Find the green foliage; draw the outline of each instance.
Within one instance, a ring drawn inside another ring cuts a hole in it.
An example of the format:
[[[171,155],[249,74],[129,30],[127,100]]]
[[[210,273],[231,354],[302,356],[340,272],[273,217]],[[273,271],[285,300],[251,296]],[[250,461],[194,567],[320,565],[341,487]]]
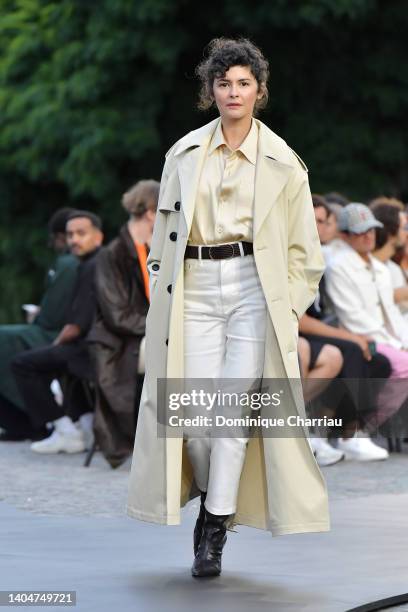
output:
[[[408,102],[408,68],[405,58],[405,35],[408,19],[404,0],[273,0],[227,0],[223,3],[180,0],[0,0],[0,209],[2,216],[0,242],[2,299],[0,303],[0,321],[18,319],[20,303],[40,299],[45,264],[47,259],[45,223],[56,207],[69,204],[98,211],[105,220],[107,237],[112,236],[124,218],[119,207],[121,193],[141,177],[159,177],[164,153],[177,138],[213,116],[195,111],[196,88],[193,69],[201,58],[204,47],[213,36],[249,36],[261,47],[271,62],[270,105],[261,118],[284,138],[308,163],[313,191],[340,190],[357,199],[365,199],[382,192],[406,197],[408,191],[406,118]]]

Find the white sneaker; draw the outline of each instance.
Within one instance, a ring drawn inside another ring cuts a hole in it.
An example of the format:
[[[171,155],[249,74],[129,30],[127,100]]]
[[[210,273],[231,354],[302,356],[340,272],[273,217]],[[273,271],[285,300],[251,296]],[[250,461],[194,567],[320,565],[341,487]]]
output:
[[[343,451],[334,448],[330,445],[326,439],[320,438],[310,437],[310,444],[315,456],[318,465],[322,467],[332,465],[344,459],[345,455]]]
[[[387,450],[377,445],[372,441],[367,433],[358,430],[353,437],[345,439],[343,438],[339,438],[337,444],[337,449],[344,451],[346,459],[354,459],[360,461],[367,461],[384,460],[388,458],[389,454]]]
[[[83,434],[81,431],[77,430],[73,432],[62,432],[55,429],[49,437],[37,442],[33,442],[30,446],[31,450],[38,453],[47,454],[52,454],[61,452],[72,453],[82,452],[86,449]]]
[[[83,436],[85,444],[86,450],[92,448],[94,441],[94,433],[93,428],[94,414],[90,412],[89,413],[85,413],[79,417],[79,420],[75,424],[79,431],[82,431]]]

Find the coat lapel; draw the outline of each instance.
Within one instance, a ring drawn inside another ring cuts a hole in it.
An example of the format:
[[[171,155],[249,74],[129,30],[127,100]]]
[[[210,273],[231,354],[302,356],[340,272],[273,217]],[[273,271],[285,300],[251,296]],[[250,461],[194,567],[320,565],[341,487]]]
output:
[[[197,189],[202,167],[204,160],[207,147],[203,146],[197,146],[193,149],[188,149],[178,163],[178,171],[180,183],[182,210],[185,218],[185,222],[187,229],[187,235],[189,234],[193,218]]]
[[[265,155],[258,155],[255,183],[254,217],[253,234],[254,243],[263,223],[270,212],[283,188],[284,188],[289,178],[292,168],[273,159]]]
[[[291,161],[287,151],[288,147],[283,141],[261,122],[257,121],[259,128],[258,155],[255,182],[254,205],[254,218],[253,237],[254,243],[263,223],[276,202],[279,195],[286,184],[293,169]]]
[[[254,240],[269,213],[287,182],[293,169],[293,159],[290,155],[288,145],[264,124],[256,119],[259,129],[258,154],[255,180],[254,219],[254,228],[253,232]],[[189,133],[177,145],[174,154],[177,158],[177,166],[180,183],[182,207],[188,234],[191,228],[198,184],[207,149],[213,133],[220,118],[213,121],[199,129]]]
[[[173,155],[177,158],[177,166],[180,184],[182,208],[187,229],[187,235],[189,234],[193,217],[198,184],[208,145],[212,135],[219,120],[219,118],[186,135],[177,145]]]

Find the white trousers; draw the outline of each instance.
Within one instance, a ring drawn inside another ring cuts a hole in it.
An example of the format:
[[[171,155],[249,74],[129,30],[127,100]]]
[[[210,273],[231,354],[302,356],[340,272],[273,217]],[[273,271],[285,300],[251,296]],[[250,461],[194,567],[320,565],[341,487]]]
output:
[[[186,259],[184,263],[184,358],[185,378],[222,379],[224,386],[229,379],[259,379],[263,372],[267,307],[255,264],[253,254],[229,259],[215,260]],[[189,456],[198,488],[202,491],[207,491],[205,506],[210,513],[227,515],[235,513],[240,478],[244,462],[248,438],[218,437],[189,437],[186,442]]]

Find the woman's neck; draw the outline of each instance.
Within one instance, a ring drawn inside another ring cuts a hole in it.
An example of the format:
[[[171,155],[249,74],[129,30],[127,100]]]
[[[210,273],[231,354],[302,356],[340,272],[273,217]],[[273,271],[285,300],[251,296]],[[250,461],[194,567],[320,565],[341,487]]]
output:
[[[251,116],[236,120],[228,120],[224,118],[221,119],[223,133],[225,140],[229,147],[233,150],[237,149],[242,143],[245,139],[249,132],[251,128],[252,117]]]

